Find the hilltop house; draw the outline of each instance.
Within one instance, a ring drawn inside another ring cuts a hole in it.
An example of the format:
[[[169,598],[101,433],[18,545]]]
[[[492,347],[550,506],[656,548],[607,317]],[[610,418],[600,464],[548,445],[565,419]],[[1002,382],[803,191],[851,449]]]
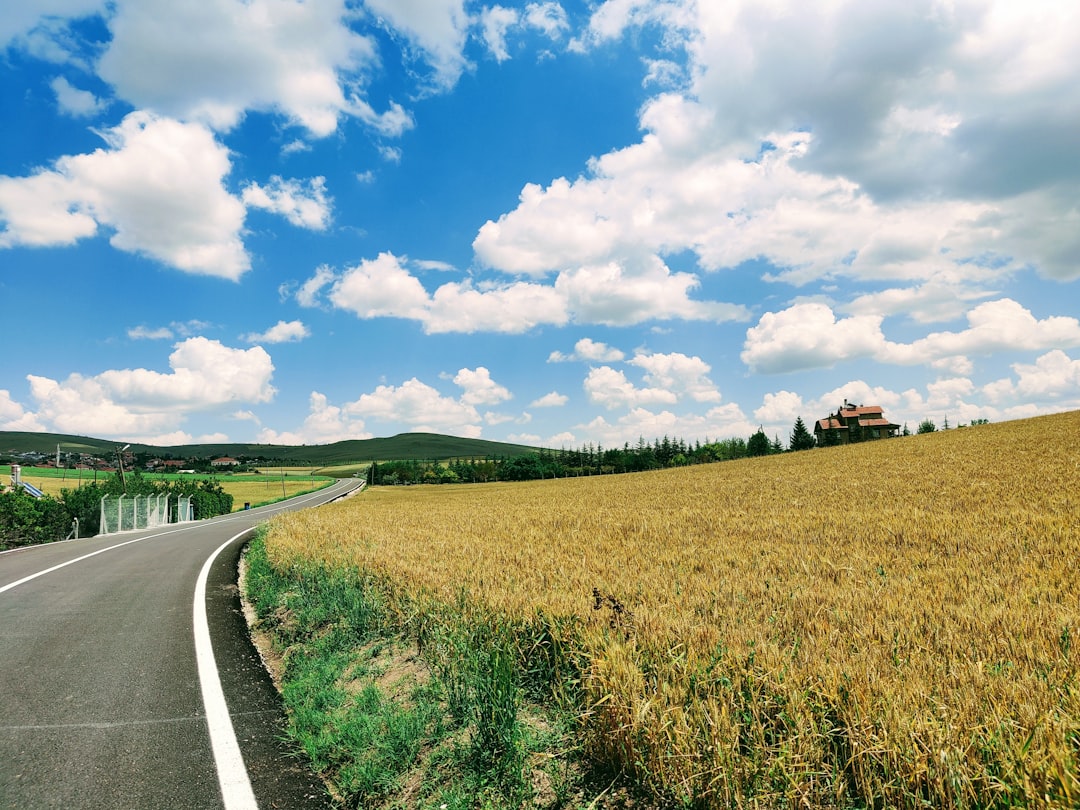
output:
[[[837,412],[817,421],[814,428],[814,434],[819,446],[843,444],[893,437],[897,436],[901,427],[885,418],[881,406],[855,406],[845,400],[843,406]]]

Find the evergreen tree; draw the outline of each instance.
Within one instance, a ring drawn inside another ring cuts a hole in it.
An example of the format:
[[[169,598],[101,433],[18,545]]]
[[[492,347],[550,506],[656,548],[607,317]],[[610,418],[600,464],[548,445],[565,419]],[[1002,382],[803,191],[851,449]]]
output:
[[[815,447],[815,438],[807,429],[800,415],[796,420],[789,441],[789,450],[796,451],[810,449]]]

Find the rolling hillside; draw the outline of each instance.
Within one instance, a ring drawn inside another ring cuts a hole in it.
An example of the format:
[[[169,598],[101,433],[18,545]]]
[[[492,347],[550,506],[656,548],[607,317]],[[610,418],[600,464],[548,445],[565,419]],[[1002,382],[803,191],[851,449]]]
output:
[[[404,433],[393,437],[343,441],[331,444],[295,446],[247,443],[232,443],[159,446],[131,443],[131,452],[175,458],[208,458],[222,456],[241,458],[286,459],[290,464],[327,465],[366,461],[461,458],[516,455],[534,451],[538,448],[514,444],[428,433]],[[0,431],[0,456],[29,452],[53,454],[59,443],[62,453],[80,452],[107,457],[126,442],[63,434]]]

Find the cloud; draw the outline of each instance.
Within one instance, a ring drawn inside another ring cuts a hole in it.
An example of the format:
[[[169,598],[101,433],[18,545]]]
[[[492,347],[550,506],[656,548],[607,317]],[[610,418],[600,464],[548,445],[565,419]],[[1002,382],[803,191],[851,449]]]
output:
[[[349,108],[351,113],[380,134],[387,137],[398,137],[414,126],[414,121],[410,113],[396,102],[391,102],[389,108],[381,113],[376,112],[367,102],[359,99],[353,99]],[[384,158],[396,162],[400,160],[400,149],[389,147],[381,147],[380,151]]]
[[[452,87],[469,64],[463,53],[470,19],[464,8],[463,0],[430,0],[422,3],[404,2],[397,0],[367,0],[365,5],[386,24],[420,50],[433,70],[433,83],[437,89],[444,90]]]
[[[325,189],[325,178],[320,176],[308,180],[306,190],[299,180],[285,180],[278,176],[274,176],[266,188],[254,182],[246,186],[242,194],[242,201],[249,207],[259,208],[282,215],[292,224],[296,226],[319,231],[326,230],[330,223],[332,199],[327,197]]]
[[[365,260],[335,277],[323,268],[304,285],[298,300],[311,304],[320,290],[329,285],[327,297],[333,306],[351,312],[361,318],[390,317],[404,318],[422,322],[427,333],[494,331],[508,333],[521,333],[541,324],[563,325],[569,320],[564,303],[554,290],[538,285],[520,283],[474,288],[470,282],[449,282],[440,286],[430,296],[419,280],[405,266],[402,259],[389,253],[383,253],[373,260]]]
[[[45,430],[44,426],[39,422],[35,414],[29,413],[24,409],[22,405],[13,399],[9,391],[5,389],[0,389],[0,430],[36,432],[41,432]]]
[[[210,328],[211,324],[200,320],[195,319],[184,322],[174,321],[167,326],[159,327],[151,327],[144,325],[129,328],[126,333],[129,339],[136,340],[169,340],[178,335],[188,337]]]
[[[718,302],[692,300],[688,294],[700,284],[696,276],[688,273],[673,273],[660,259],[653,259],[644,269],[634,272],[615,262],[600,266],[585,266],[560,273],[554,287],[565,299],[577,322],[619,326],[632,325],[655,319],[704,320],[719,322],[746,319],[750,314],[743,306]]]
[[[519,23],[518,11],[497,5],[484,8],[481,13],[480,20],[484,41],[497,62],[502,62],[510,58],[506,41],[507,31]]]
[[[786,0],[771,4],[611,1],[597,7],[579,47],[592,47],[639,28],[661,28],[664,60],[684,55],[688,89],[654,96],[640,108],[641,141],[598,156],[580,177],[524,186],[516,208],[482,225],[473,244],[479,262],[506,272],[536,276],[616,265],[628,276],[650,259],[690,250],[706,272],[763,260],[778,268],[765,278],[800,285],[843,277],[892,281],[893,295],[860,301],[859,314],[897,306],[905,285],[925,288],[911,297],[916,321],[954,318],[962,304],[989,294],[1005,278],[1032,270],[1063,281],[1080,277],[1080,207],[1073,192],[1080,173],[1072,147],[1080,121],[1080,99],[1073,90],[1080,61],[1080,12],[1049,1],[1021,10],[1006,1],[956,6],[946,11],[932,1],[867,5],[843,0],[824,10]],[[947,300],[943,290],[966,291]]]
[[[677,31],[693,25],[692,12],[693,4],[689,3],[648,0],[606,0],[597,6],[591,15],[587,31],[574,47],[580,49],[619,38],[628,29],[634,27],[659,26]]]
[[[1005,298],[978,305],[967,314],[969,328],[960,332],[941,332],[933,333],[906,346],[892,345],[889,355],[892,362],[913,363],[958,355],[985,354],[998,351],[1041,350],[1050,348],[1080,346],[1080,320],[1073,317],[1050,317],[1040,320],[1035,318],[1030,311],[1012,299]]]
[[[103,110],[106,105],[91,92],[79,89],[70,84],[67,79],[62,76],[57,76],[50,84],[57,98],[59,109],[67,115],[78,118],[92,117]]]
[[[142,325],[127,329],[127,335],[130,339],[137,340],[165,340],[172,339],[175,335],[174,331],[168,327],[149,327]]]
[[[764,373],[780,373],[806,369],[830,367],[839,362],[859,357],[874,356],[884,348],[885,340],[881,330],[881,316],[858,316],[837,320],[829,306],[818,303],[801,303],[777,313],[765,313],[757,325],[748,329],[741,358],[753,371]]]
[[[643,407],[634,407],[613,423],[607,421],[602,416],[575,427],[583,435],[590,436],[590,441],[599,441],[604,447],[621,446],[627,443],[634,445],[640,437],[649,442],[663,436],[679,438],[694,437],[715,440],[732,437],[747,437],[757,430],[758,425],[749,422],[737,404],[732,403],[711,408],[703,414],[688,414],[680,415],[668,410],[652,411]]]
[[[311,333],[307,326],[300,321],[280,321],[262,333],[250,333],[242,337],[245,341],[251,343],[266,343],[273,344],[289,342],[299,342],[309,337]]]
[[[529,3],[523,12],[497,5],[483,8],[478,19],[482,39],[497,62],[503,62],[511,57],[507,42],[508,35],[513,30],[522,30],[528,28],[538,31],[550,40],[558,41],[569,28],[569,23],[565,10],[557,2]]]
[[[365,430],[364,420],[351,418],[341,407],[329,404],[326,396],[318,392],[312,392],[309,397],[309,413],[300,428],[294,431],[280,432],[265,428],[258,433],[259,443],[294,445],[315,444],[327,444],[340,441],[372,438],[373,434]]]
[[[313,147],[306,141],[302,139],[295,139],[281,147],[281,155],[285,157],[293,154],[311,152]]]
[[[335,279],[328,296],[333,306],[352,312],[362,318],[385,317],[396,317],[425,320],[429,305],[429,298],[422,284],[408,272],[397,257],[389,253],[383,253],[373,260],[364,260]],[[325,275],[317,273],[316,278],[321,280]]]
[[[982,391],[992,403],[1015,402],[1057,403],[1070,407],[1080,407],[1080,360],[1074,360],[1063,351],[1055,349],[1037,358],[1034,364],[1015,363],[1012,367],[1017,377],[1016,381],[1005,378],[985,386]]]
[[[104,13],[106,9],[104,0],[37,0],[33,3],[11,3],[6,6],[0,18],[0,50],[19,40],[27,47],[40,53],[40,47],[37,43],[38,36],[44,37],[57,36],[62,18],[78,19]],[[52,61],[65,61],[65,52],[57,47],[51,51]]]
[[[511,399],[509,390],[492,380],[489,370],[481,366],[474,369],[461,368],[452,380],[463,391],[459,398],[447,396],[415,377],[399,385],[381,385],[349,402],[333,405],[322,393],[312,392],[310,399],[308,416],[299,428],[287,431],[264,429],[259,434],[259,442],[298,444],[303,443],[322,443],[355,438],[370,438],[375,427],[382,436],[402,431],[419,432],[434,432],[476,438],[480,437],[483,424],[499,424],[512,418],[491,412],[480,415],[476,406],[496,404]]]
[[[840,308],[845,312],[858,315],[908,315],[918,323],[953,320],[964,315],[970,302],[993,295],[993,291],[974,289],[969,287],[936,280],[931,280],[924,284],[909,288],[894,288],[859,296]]]
[[[510,284],[491,285],[477,290],[469,281],[461,283],[448,283],[441,286],[433,293],[425,318],[425,330],[429,333],[460,332],[472,333],[476,332],[523,333],[542,325],[564,326],[571,320],[566,308],[566,303],[558,291],[542,285],[519,282]]]
[[[0,248],[18,245],[68,245],[97,233],[99,226],[113,230],[110,243],[119,250],[146,255],[178,269],[192,273],[237,279],[251,266],[240,237],[244,219],[244,206],[223,187],[231,168],[228,152],[205,127],[141,113],[131,113],[116,127],[102,133],[108,147],[89,154],[60,157],[52,170],[44,170],[25,178],[0,177],[0,218],[6,226],[0,234]]]
[[[638,388],[630,382],[622,371],[606,366],[590,369],[584,383],[584,389],[590,401],[609,409],[613,409],[651,404],[675,404],[678,398],[672,391],[660,388]]]
[[[472,405],[442,395],[435,389],[414,377],[399,386],[380,385],[372,392],[361,395],[358,399],[343,406],[346,413],[390,425],[402,424],[412,431],[429,432],[440,432],[474,438],[480,436],[482,418]]]
[[[559,39],[570,27],[566,12],[558,2],[534,2],[527,5],[525,9],[524,18],[525,24],[542,32],[550,39],[555,40]]]
[[[462,368],[453,379],[454,383],[461,387],[464,391],[460,401],[467,405],[490,405],[509,400],[512,396],[508,389],[492,380],[488,369],[481,366],[473,370]]]
[[[515,422],[519,424],[527,424],[532,420],[528,414],[518,417],[508,414],[491,411],[486,411],[483,415],[483,420],[486,425],[495,426],[511,422]]]
[[[332,268],[326,265],[321,265],[316,270],[314,275],[300,286],[295,296],[300,305],[306,307],[314,307],[318,305],[318,298],[323,289],[334,282],[336,276]]]
[[[648,384],[687,395],[693,400],[699,402],[719,402],[722,395],[707,375],[712,368],[699,357],[677,353],[640,353],[630,360],[629,364],[645,370],[644,380]]]
[[[580,359],[589,361],[606,362],[621,361],[625,356],[623,352],[602,342],[594,341],[588,338],[583,338],[576,342],[574,355],[575,359]]]
[[[804,404],[801,396],[793,392],[784,390],[774,393],[765,393],[762,406],[754,410],[754,417],[762,424],[790,423],[794,424],[795,420],[802,415]],[[812,424],[808,424],[808,428],[812,428]]]
[[[643,61],[647,69],[646,75],[642,82],[643,87],[655,85],[663,89],[675,89],[684,84],[686,80],[684,68],[681,64],[667,59],[651,59],[645,58]]]
[[[301,288],[296,299],[305,306],[314,306],[325,288],[328,302],[361,318],[396,317],[420,321],[428,334],[492,332],[520,334],[542,325],[563,326],[571,322],[613,325],[630,325],[653,319],[713,320],[720,321],[744,319],[749,313],[743,306],[689,299],[687,292],[698,284],[696,278],[688,274],[673,274],[661,261],[632,276],[614,265],[598,268],[583,268],[558,275],[553,284],[487,281],[475,283],[468,276],[462,281],[445,282],[429,294],[421,281],[409,270],[407,259],[385,252],[374,259],[365,260],[339,274],[323,266]],[[422,269],[430,268],[430,263],[412,263]]]
[[[536,408],[563,407],[569,401],[569,397],[554,391],[553,391],[531,402],[529,407]]]
[[[1039,357],[1033,365],[1014,364],[1013,368],[1018,376],[1016,389],[1023,399],[1035,399],[1042,401],[1068,399],[1075,403],[1080,397],[1080,359],[1074,360],[1061,350],[1055,350]]]
[[[191,4],[150,0],[118,3],[108,22],[112,38],[97,64],[100,76],[114,86],[116,94],[135,106],[186,120],[200,121],[221,132],[233,128],[248,109],[280,113],[318,138],[334,133],[341,115],[371,118],[370,108],[361,98],[349,97],[366,71],[376,64],[377,56],[372,38],[355,33],[349,25],[349,10],[342,0],[313,3],[213,0]]]
[[[1001,351],[1034,351],[1080,345],[1080,319],[1057,316],[1039,320],[1013,299],[1004,298],[978,305],[967,313],[968,328],[958,332],[935,332],[907,344],[888,341],[882,331],[882,317],[877,315],[858,315],[838,320],[828,305],[814,302],[797,304],[778,313],[765,313],[757,325],[748,329],[741,358],[755,372],[780,373],[806,369],[830,367],[842,361],[871,357],[880,362],[909,365],[947,361],[961,368],[969,368],[968,355],[983,355]]]
[[[270,402],[276,392],[270,382],[274,368],[270,357],[260,346],[245,350],[228,348],[217,341],[196,337],[176,344],[168,360],[172,372],[164,373],[142,368],[106,371],[91,377],[73,373],[63,382],[40,376],[28,375],[31,394],[37,405],[36,418],[51,431],[84,435],[139,437],[156,435],[176,428],[188,414],[244,403]]]
[[[616,362],[621,361],[626,357],[623,352],[604,343],[594,341],[588,338],[582,338],[576,342],[574,352],[569,355],[565,355],[558,351],[554,351],[550,354],[547,362],[560,362],[575,361]]]
[[[397,147],[393,147],[386,145],[380,145],[378,149],[380,156],[386,161],[392,163],[400,163],[402,155],[402,150]]]
[[[437,271],[441,272],[450,271],[457,269],[453,265],[447,262],[436,260],[416,260],[412,263],[419,269],[425,271]]]

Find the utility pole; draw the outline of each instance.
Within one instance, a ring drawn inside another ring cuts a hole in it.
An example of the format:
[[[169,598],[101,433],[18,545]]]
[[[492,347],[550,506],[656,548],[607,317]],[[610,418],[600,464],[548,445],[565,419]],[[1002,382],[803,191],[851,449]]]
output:
[[[122,486],[122,491],[126,496],[126,481],[122,458],[122,454],[131,446],[128,444],[118,450],[116,454],[117,456]]]

